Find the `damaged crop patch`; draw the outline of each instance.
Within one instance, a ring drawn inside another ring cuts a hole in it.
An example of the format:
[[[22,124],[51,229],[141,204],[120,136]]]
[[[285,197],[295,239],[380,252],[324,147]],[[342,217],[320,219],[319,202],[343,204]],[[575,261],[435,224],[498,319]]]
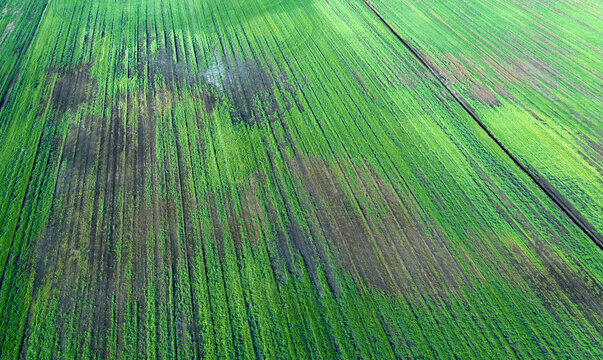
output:
[[[289,104],[281,105],[275,95],[275,81],[282,81],[285,87],[289,86],[286,77],[282,75],[274,77],[270,75],[266,69],[256,61],[250,60],[245,61],[238,59],[231,59],[227,58],[225,64],[225,70],[222,78],[223,86],[229,100],[233,105],[231,112],[231,117],[234,124],[241,123],[252,125],[264,118],[264,114],[280,116],[292,105]]]
[[[404,292],[410,294],[418,287],[422,292],[445,297],[446,292],[458,289],[460,285],[470,286],[464,271],[456,259],[452,256],[443,232],[433,225],[422,221],[414,212],[415,205],[400,197],[399,192],[367,165],[357,165],[358,179],[341,182],[335,169],[339,166],[317,159],[303,159],[298,161],[295,168],[303,186],[310,195],[307,211],[317,219],[317,223],[312,222],[315,231],[321,234],[328,247],[336,259],[335,263],[339,263],[360,282],[389,293]],[[428,241],[434,231],[438,234],[439,241]],[[357,188],[349,189],[350,183],[361,183]]]
[[[59,303],[57,321],[62,330],[69,326],[69,315],[81,306],[81,300],[89,303],[94,308],[80,319],[79,328],[100,335],[90,346],[101,355],[107,351],[104,341],[112,326],[112,319],[118,323],[124,323],[126,304],[134,298],[141,303],[144,299],[145,284],[148,272],[146,260],[147,244],[160,209],[153,201],[148,187],[155,170],[155,120],[149,106],[136,109],[135,104],[144,104],[146,100],[142,91],[118,95],[112,104],[112,112],[106,117],[89,116],[69,126],[62,142],[60,135],[52,152],[61,155],[50,160],[49,166],[58,168],[51,214],[33,252],[35,259],[32,266],[35,275],[34,292],[46,301]],[[58,111],[84,104],[86,96],[64,103],[57,98]],[[66,78],[58,89],[80,91],[76,81]],[[131,259],[134,267],[131,271],[118,266],[120,259]],[[130,276],[137,281],[135,291],[126,285]],[[71,340],[61,335],[58,339],[62,344]],[[133,205],[123,206],[124,199],[130,199]],[[139,224],[134,230],[128,226],[133,222]],[[82,79],[82,74],[76,74],[73,79]]]
[[[482,67],[463,56],[456,57],[451,54],[447,54],[442,59],[445,65],[441,68],[441,74],[451,86],[468,87],[467,96],[474,100],[493,107],[500,106],[501,103],[498,97],[504,98],[506,94],[503,90],[498,95],[478,79],[474,74],[483,75],[486,73]]]
[[[92,78],[90,72],[92,64],[88,63],[81,63],[74,66],[53,66],[48,68],[48,75],[47,79],[55,78],[50,102],[52,107],[56,112],[56,119],[60,120],[65,113],[69,110],[75,112],[79,107],[87,102],[98,90],[98,84],[97,79]]]
[[[297,87],[291,81],[286,72],[275,67],[265,67],[255,55],[245,59],[237,55],[221,54],[214,48],[210,54],[205,54],[209,59],[207,65],[189,63],[185,58],[179,58],[171,46],[167,46],[148,55],[145,60],[137,65],[136,76],[140,78],[147,74],[155,85],[153,89],[146,89],[158,93],[163,93],[177,103],[181,101],[185,93],[190,95],[201,107],[206,115],[211,116],[217,107],[225,107],[230,114],[231,121],[234,125],[241,123],[252,125],[266,120],[273,121],[281,117],[295,104],[303,110],[303,106],[299,103]],[[119,63],[119,68],[124,69],[125,65],[123,57]],[[281,97],[276,96],[277,88]]]

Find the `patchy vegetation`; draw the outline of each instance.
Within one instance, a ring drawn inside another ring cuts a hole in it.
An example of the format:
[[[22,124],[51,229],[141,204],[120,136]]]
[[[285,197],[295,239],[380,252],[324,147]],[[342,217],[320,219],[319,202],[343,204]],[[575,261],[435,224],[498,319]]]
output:
[[[0,100],[0,358],[293,358],[598,358],[602,347],[603,256],[599,248],[466,112],[466,103],[513,154],[542,177],[552,193],[569,198],[574,212],[601,231],[601,148],[597,64],[596,10],[570,4],[485,2],[477,4],[376,0],[373,6],[428,59],[432,72],[390,32],[364,1],[153,1],[30,1],[0,4]],[[570,56],[560,51],[576,33]],[[540,40],[530,37],[538,28]]]

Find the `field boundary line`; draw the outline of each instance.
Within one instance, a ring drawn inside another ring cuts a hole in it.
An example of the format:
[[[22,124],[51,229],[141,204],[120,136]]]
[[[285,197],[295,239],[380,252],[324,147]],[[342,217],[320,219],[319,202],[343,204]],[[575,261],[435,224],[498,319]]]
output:
[[[577,226],[603,251],[603,236],[553,185],[529,165],[525,165],[491,132],[483,121],[479,117],[471,106],[459,93],[448,86],[446,84],[435,67],[430,64],[429,61],[406,40],[388,23],[371,2],[367,0],[362,0],[369,8],[390,31],[417,59],[438,81],[461,107],[465,110],[506,155],[558,206],[570,219]]]

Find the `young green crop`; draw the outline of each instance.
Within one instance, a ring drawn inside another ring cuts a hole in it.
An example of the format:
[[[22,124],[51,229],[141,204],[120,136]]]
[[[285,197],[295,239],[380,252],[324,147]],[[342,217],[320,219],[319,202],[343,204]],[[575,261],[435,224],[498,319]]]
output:
[[[441,358],[495,358],[598,357],[601,346],[601,317],[597,307],[603,270],[600,250],[499,147],[362,1],[154,1],[87,2],[53,0],[45,6],[32,1],[31,22],[20,19],[19,35],[2,40],[14,48],[31,35],[18,60],[8,58],[0,65],[6,101],[0,111],[0,329],[0,357],[5,358]],[[597,211],[578,204],[597,196],[591,165],[581,167],[573,160],[585,143],[571,142],[577,129],[593,140],[596,124],[556,122],[560,112],[592,110],[595,99],[582,106],[555,104],[512,81],[471,73],[472,88],[454,83],[475,109],[526,163],[559,180],[573,167],[572,181],[585,193],[559,187],[592,220]],[[437,18],[438,11],[453,11],[445,3],[416,6],[421,12],[405,30],[445,72],[462,75],[455,58],[434,56],[446,44],[449,30],[468,38],[469,27],[449,24],[436,33],[420,24]],[[521,119],[532,132],[540,126],[516,114],[532,98],[557,136],[523,147],[498,116]],[[529,13],[499,4],[510,18],[527,22],[517,38],[526,41],[535,25]],[[548,167],[538,148],[569,145],[572,151],[556,158],[560,168]],[[500,83],[515,97],[492,106],[486,89]],[[470,61],[494,34],[472,44],[454,42]],[[581,84],[574,74],[564,74],[569,89],[592,91],[593,84]],[[402,32],[404,9],[387,12]],[[572,16],[592,20],[575,9]],[[547,22],[560,19],[549,11]],[[556,63],[548,54],[535,56]]]

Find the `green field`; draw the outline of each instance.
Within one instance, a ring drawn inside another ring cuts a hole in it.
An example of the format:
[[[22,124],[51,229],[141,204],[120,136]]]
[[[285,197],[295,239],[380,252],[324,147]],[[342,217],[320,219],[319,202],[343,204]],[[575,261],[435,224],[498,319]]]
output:
[[[377,359],[603,359],[603,11],[598,1],[260,0],[85,0],[0,0],[0,359],[192,359],[196,358]]]

